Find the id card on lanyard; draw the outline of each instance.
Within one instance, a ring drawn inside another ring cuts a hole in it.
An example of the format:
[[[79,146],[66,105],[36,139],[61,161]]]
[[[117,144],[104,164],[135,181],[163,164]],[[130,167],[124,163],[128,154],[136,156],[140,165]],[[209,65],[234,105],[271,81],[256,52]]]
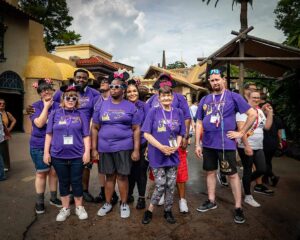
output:
[[[211,116],[210,119],[210,123],[211,123],[215,124],[217,128],[219,127],[223,113],[225,102],[225,95],[226,89],[222,94],[220,98],[219,103],[217,104],[214,93],[212,96],[213,100],[213,106],[216,110],[214,112]],[[223,108],[221,112],[221,105],[223,104]],[[221,102],[223,102],[224,99],[224,103]]]
[[[64,116],[66,124],[67,134],[65,135],[63,135],[63,144],[66,145],[73,145],[74,141],[73,143],[73,135],[70,135],[69,132],[69,126],[70,126],[72,122],[72,119],[69,115],[68,118],[66,117],[65,112],[64,110]]]
[[[174,131],[173,124],[173,109],[171,106],[170,118],[169,120],[167,119],[163,108],[161,107],[162,112],[164,120],[166,124],[170,131],[170,136],[168,142],[169,142],[169,146],[172,147],[178,147],[177,140],[175,136],[174,137],[173,129]]]

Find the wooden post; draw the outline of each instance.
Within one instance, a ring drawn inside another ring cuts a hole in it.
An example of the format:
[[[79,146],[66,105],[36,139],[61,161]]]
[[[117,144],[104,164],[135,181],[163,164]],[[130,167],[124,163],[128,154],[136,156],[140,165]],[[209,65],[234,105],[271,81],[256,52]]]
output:
[[[230,63],[228,60],[227,65],[227,70],[226,68],[227,74],[227,87],[230,91],[231,90],[230,83],[231,79],[230,72]]]
[[[242,96],[243,95],[243,91],[244,77],[244,62],[242,61],[240,61],[239,68],[239,77],[238,82],[239,92]],[[239,42],[239,57],[244,57],[244,38],[241,38]]]

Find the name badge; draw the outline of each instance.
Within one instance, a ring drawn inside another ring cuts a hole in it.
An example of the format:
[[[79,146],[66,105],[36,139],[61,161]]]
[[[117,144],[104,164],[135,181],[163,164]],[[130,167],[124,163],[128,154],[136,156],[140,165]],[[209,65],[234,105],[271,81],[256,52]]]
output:
[[[169,146],[172,147],[178,147],[177,142],[178,141],[174,138],[170,138],[169,141]]]
[[[58,124],[61,125],[66,125],[66,120],[60,120]]]
[[[211,115],[210,119],[210,123],[217,124],[215,123],[219,122],[219,117],[220,119],[219,115]]]
[[[63,144],[66,145],[73,145],[73,136],[71,135],[69,136],[63,136]]]

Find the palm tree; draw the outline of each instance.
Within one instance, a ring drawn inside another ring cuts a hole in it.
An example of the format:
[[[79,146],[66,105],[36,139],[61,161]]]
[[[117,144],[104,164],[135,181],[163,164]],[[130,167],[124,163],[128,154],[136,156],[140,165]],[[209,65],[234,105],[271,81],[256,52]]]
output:
[[[233,0],[232,3],[232,10],[235,3],[237,5],[238,3],[241,4],[240,20],[241,26],[240,32],[241,32],[248,28],[248,21],[247,17],[248,3],[252,6],[253,2],[253,0]],[[207,3],[207,5],[212,1],[210,0],[202,0],[202,1]],[[219,1],[220,0],[216,0],[215,4],[215,8],[216,7]]]

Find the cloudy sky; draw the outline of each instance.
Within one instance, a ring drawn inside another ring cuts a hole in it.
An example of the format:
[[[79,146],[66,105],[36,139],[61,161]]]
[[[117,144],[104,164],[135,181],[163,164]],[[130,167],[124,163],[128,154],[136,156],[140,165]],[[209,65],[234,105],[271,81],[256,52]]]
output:
[[[239,17],[240,5],[234,6],[232,12],[232,0],[220,0],[217,8],[213,7],[215,0],[208,6],[200,0],[67,0],[70,13],[74,18],[72,28],[82,36],[80,43],[89,43],[112,54],[113,60],[121,62],[135,67],[135,73],[143,75],[150,65],[156,65],[162,60],[162,51],[166,50],[167,65],[181,59],[189,65],[197,63],[197,57],[206,57],[235,36],[230,34],[232,29],[238,31],[240,27]],[[254,26],[254,30],[249,34],[282,43],[285,39],[282,32],[274,28],[275,16],[273,12],[279,0],[255,0],[252,8],[248,7],[248,26]]]

